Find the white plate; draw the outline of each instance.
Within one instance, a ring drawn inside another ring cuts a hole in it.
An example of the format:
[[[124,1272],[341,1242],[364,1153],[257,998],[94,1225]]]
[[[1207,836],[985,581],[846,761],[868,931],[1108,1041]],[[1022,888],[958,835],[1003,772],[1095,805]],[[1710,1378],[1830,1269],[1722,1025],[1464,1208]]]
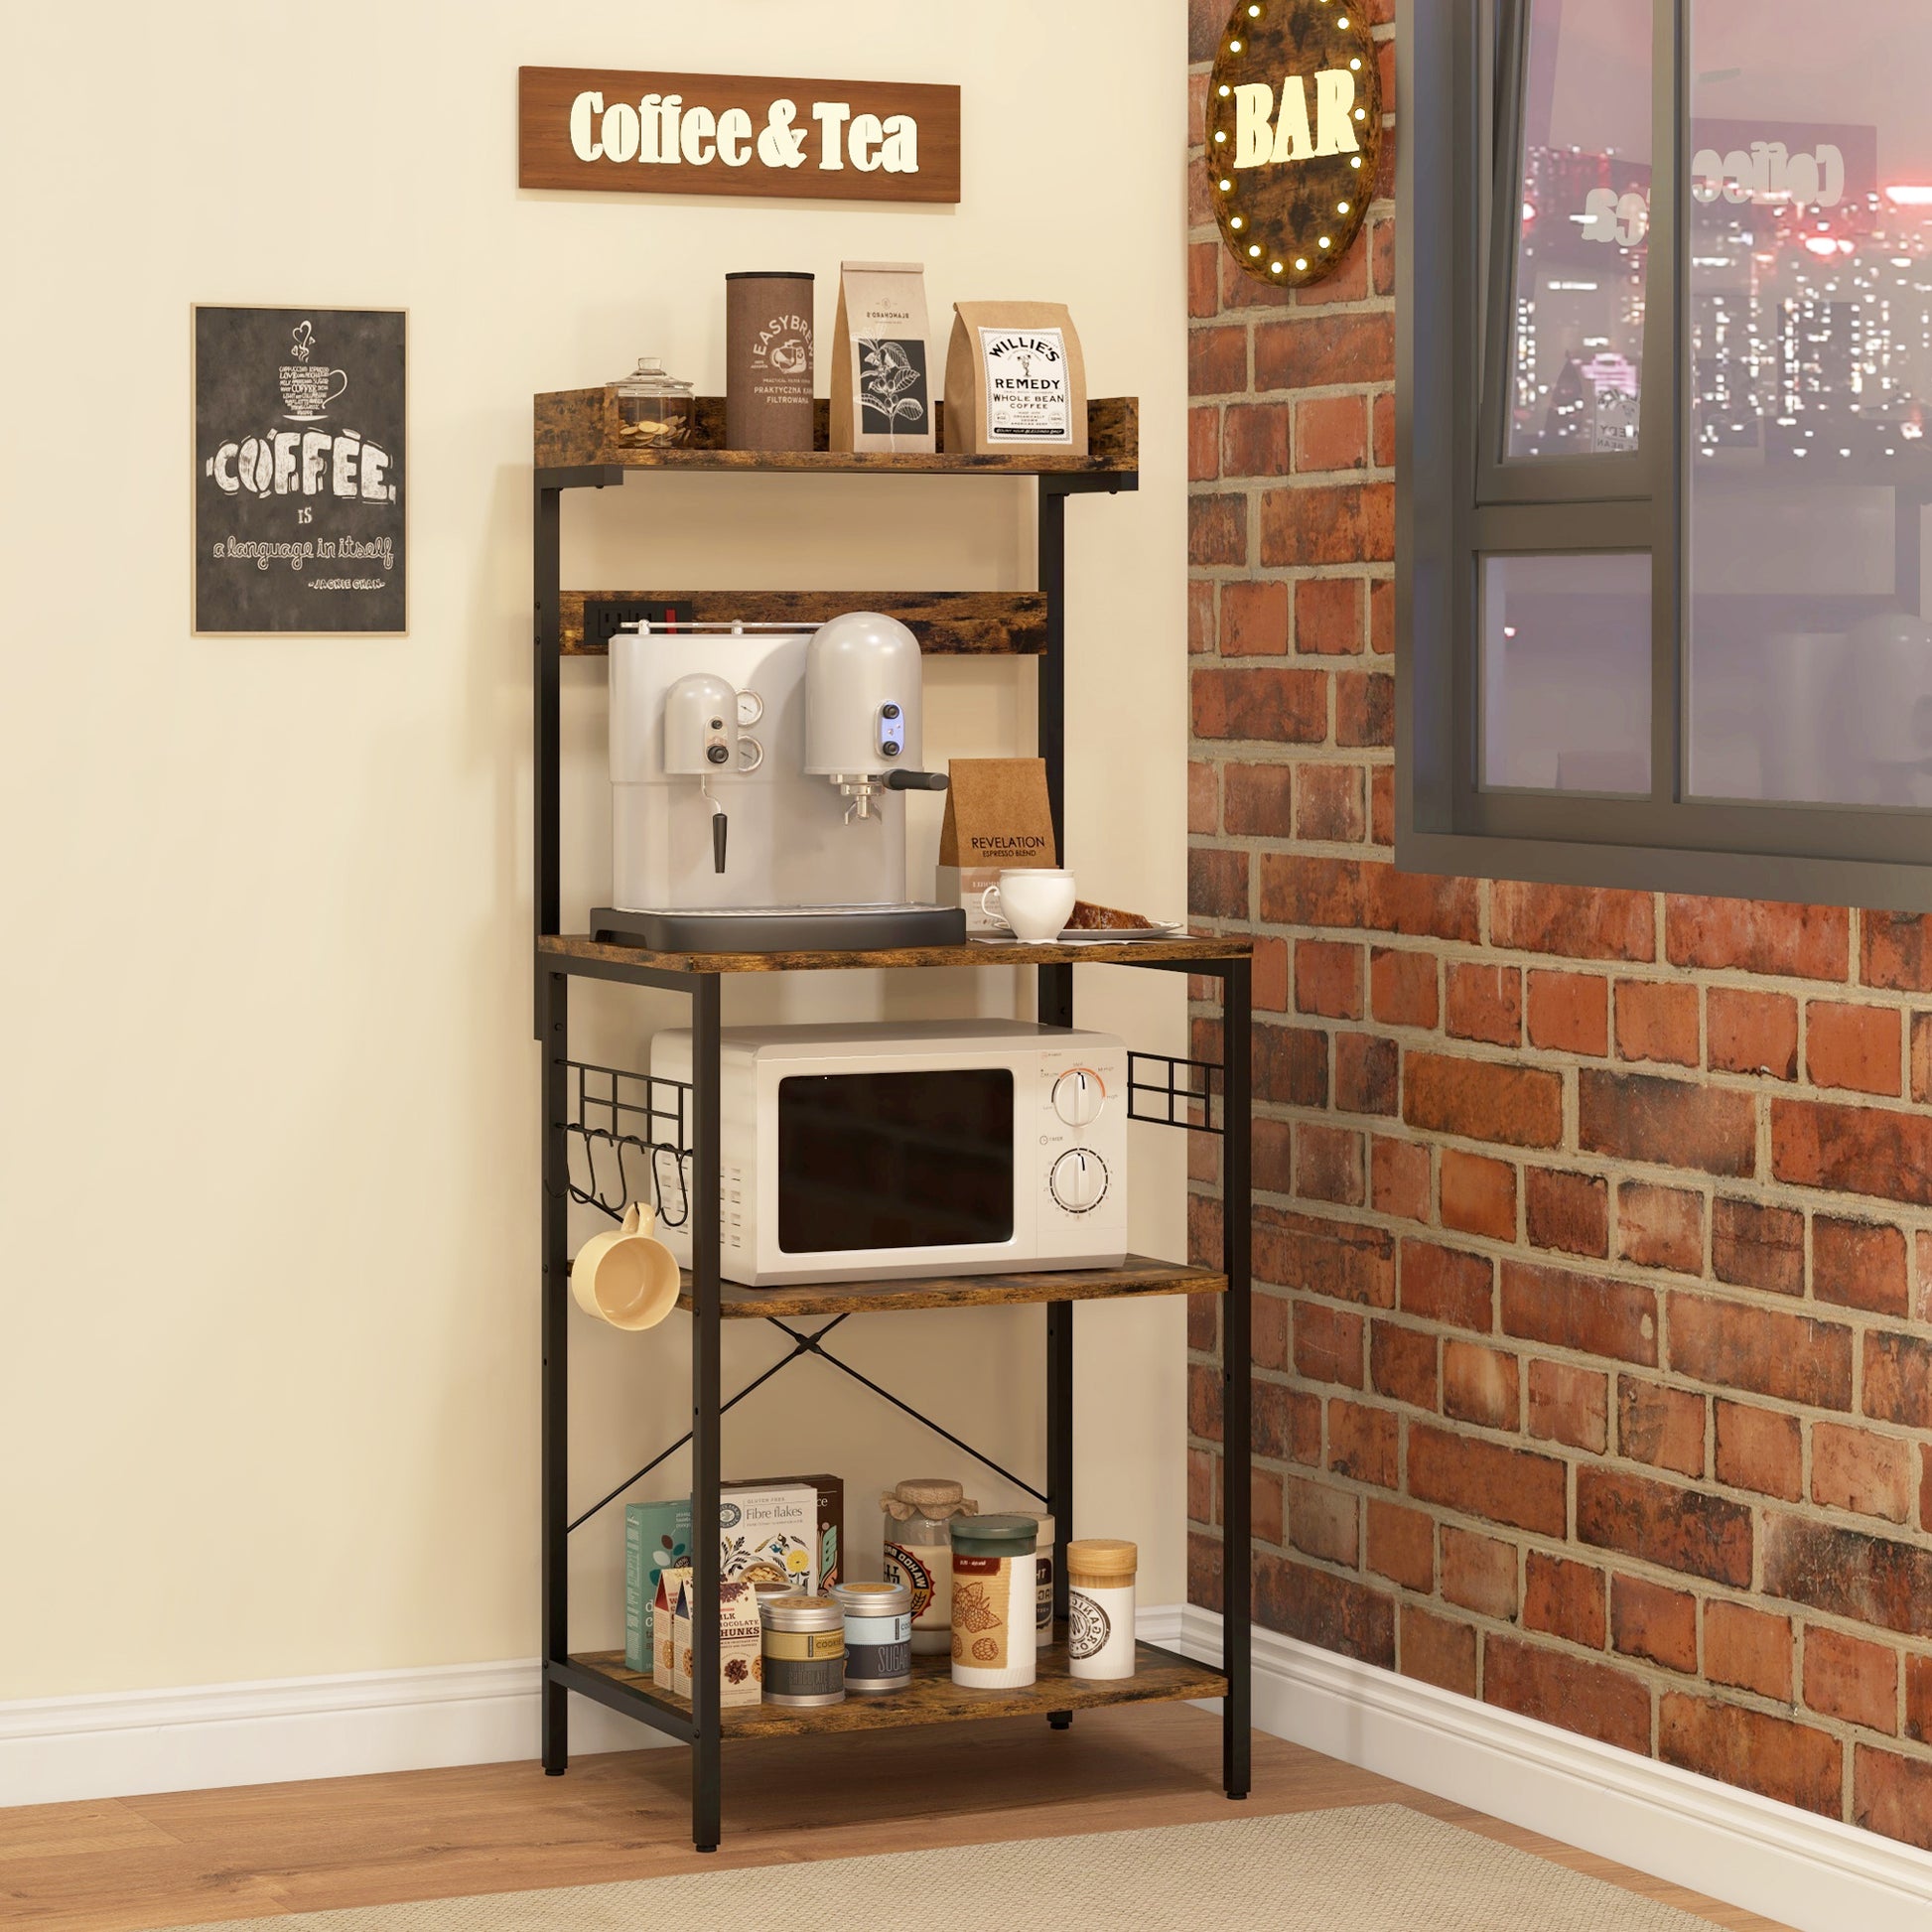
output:
[[[1052,943],[1071,945],[1090,945],[1168,941],[1190,936],[1185,925],[1107,929],[1066,929]],[[970,934],[973,943],[999,946],[1020,943],[1011,933]]]

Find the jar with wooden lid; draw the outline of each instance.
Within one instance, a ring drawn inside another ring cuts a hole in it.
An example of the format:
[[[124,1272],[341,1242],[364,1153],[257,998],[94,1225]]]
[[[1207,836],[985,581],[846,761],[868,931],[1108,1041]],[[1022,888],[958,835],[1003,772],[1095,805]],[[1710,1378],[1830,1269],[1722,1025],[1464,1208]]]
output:
[[[887,1582],[902,1585],[910,1590],[912,1623],[911,1646],[914,1654],[946,1654],[951,1643],[951,1557],[949,1526],[955,1517],[977,1515],[978,1502],[965,1496],[961,1483],[947,1479],[928,1478],[903,1480],[881,1498],[885,1515],[884,1572]]]
[[[957,1516],[951,1524],[952,1566],[952,1679],[965,1688],[1008,1689],[1032,1685],[1035,1680],[1035,1645],[1034,1639],[1038,1522],[1029,1515]]]
[[[1069,1590],[1068,1642],[1070,1675],[1078,1679],[1130,1679],[1136,1671],[1135,1607],[1138,1551],[1135,1543],[1114,1539],[1073,1540],[1065,1546]]]
[[[845,1684],[849,1693],[866,1694],[889,1693],[906,1688],[911,1682],[911,1592],[904,1585],[865,1582],[836,1585],[830,1593],[841,1606],[845,1621],[846,1669]]]
[[[762,1633],[761,1655],[764,1703],[797,1709],[818,1709],[840,1704],[845,1698],[844,1611],[832,1597],[789,1594],[765,1598],[759,1605]]]

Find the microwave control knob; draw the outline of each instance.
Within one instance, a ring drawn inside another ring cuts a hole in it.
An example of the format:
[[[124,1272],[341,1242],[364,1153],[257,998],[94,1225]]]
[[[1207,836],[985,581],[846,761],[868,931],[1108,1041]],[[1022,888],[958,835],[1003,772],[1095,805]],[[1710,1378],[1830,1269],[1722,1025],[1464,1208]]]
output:
[[[1059,1076],[1052,1089],[1052,1102],[1055,1112],[1063,1122],[1075,1127],[1089,1124],[1099,1116],[1106,1102],[1106,1091],[1099,1074],[1089,1068],[1076,1068]]]
[[[1054,1200],[1064,1210],[1077,1214],[1090,1212],[1100,1204],[1108,1189],[1109,1175],[1105,1163],[1098,1154],[1086,1149],[1074,1149],[1061,1156],[1050,1171],[1049,1187]]]

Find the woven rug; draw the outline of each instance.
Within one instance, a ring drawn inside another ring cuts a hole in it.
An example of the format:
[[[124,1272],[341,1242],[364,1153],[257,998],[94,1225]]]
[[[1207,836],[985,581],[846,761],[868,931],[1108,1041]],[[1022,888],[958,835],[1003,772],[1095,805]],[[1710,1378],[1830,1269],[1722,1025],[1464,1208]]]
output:
[[[1384,1806],[667,1876],[639,1881],[220,1923],[191,1932],[633,1932],[633,1928],[703,1928],[703,1932],[847,1932],[863,1927],[905,1927],[910,1932],[982,1932],[996,1924],[1046,1928],[1051,1932],[1710,1932],[1710,1923],[1399,1806]]]

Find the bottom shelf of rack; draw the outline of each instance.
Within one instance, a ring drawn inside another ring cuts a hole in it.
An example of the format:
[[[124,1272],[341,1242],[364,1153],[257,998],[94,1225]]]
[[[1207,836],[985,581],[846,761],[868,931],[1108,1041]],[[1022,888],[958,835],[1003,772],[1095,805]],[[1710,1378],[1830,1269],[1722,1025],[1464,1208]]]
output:
[[[1226,1694],[1224,1673],[1148,1643],[1137,1644],[1137,1673],[1130,1679],[1102,1681],[1072,1678],[1064,1641],[1037,1652],[1035,1683],[1016,1690],[974,1690],[953,1685],[946,1655],[914,1655],[912,1685],[897,1693],[849,1697],[839,1705],[812,1711],[767,1704],[727,1708],[721,1716],[726,1739],[904,1727],[967,1721],[1040,1715],[1132,1703],[1215,1699]],[[601,1695],[600,1702],[640,1705],[636,1715],[667,1730],[666,1718],[690,1723],[690,1703],[655,1688],[650,1678],[626,1670],[621,1652],[573,1655],[571,1666],[628,1697]]]

